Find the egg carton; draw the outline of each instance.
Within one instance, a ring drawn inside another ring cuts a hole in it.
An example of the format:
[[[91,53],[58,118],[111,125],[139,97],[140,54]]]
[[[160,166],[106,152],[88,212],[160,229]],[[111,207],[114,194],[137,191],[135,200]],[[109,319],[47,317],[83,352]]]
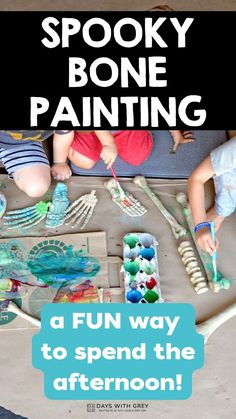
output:
[[[158,243],[153,235],[146,233],[129,233],[124,236],[123,241],[123,255],[124,263],[121,269],[124,275],[125,299],[127,303],[158,303],[163,302],[161,295],[159,271],[158,266],[157,248]]]

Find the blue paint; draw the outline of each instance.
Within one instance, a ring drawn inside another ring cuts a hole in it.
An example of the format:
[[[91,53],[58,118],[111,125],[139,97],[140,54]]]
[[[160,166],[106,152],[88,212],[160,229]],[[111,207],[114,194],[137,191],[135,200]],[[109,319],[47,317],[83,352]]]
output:
[[[26,250],[20,241],[16,239],[11,239],[7,242],[0,243],[0,279],[10,278],[18,280],[22,282],[27,282],[28,278],[30,274],[28,270],[26,260],[25,262],[26,256]]]
[[[66,185],[62,182],[58,182],[56,187],[53,193],[51,206],[49,207],[49,211],[47,215],[46,224],[45,224],[47,228],[55,228],[63,224],[65,216],[66,216],[66,211],[70,204],[69,200],[67,196],[68,189]]]
[[[132,303],[138,303],[143,297],[142,293],[139,291],[135,289],[132,289],[128,291],[126,295],[128,301],[130,301]]]
[[[100,268],[98,260],[92,257],[84,256],[83,251],[73,251],[73,246],[68,246],[66,252],[61,254],[49,253],[44,253],[36,259],[28,261],[28,267],[30,271],[39,281],[43,281],[46,285],[50,285],[55,288],[65,286],[68,282],[81,280],[81,278],[86,279],[95,276],[99,272]]]
[[[139,256],[140,256],[149,261],[151,261],[155,255],[155,251],[152,247],[148,248],[145,248],[145,247],[140,251]]]

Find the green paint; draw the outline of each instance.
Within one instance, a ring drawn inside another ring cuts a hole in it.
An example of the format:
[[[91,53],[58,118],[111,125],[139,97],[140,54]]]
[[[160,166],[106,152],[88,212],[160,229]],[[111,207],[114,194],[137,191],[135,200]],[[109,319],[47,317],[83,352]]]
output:
[[[131,248],[129,249],[133,249],[136,246],[139,241],[139,237],[136,236],[132,234],[127,234],[124,238],[125,245],[126,244]]]
[[[36,205],[36,210],[38,214],[42,216],[46,214],[48,209],[51,204],[51,202],[49,201],[43,202],[45,201],[42,201],[37,204]]]
[[[140,268],[140,264],[136,261],[128,261],[124,263],[124,267],[125,271],[130,273],[133,276],[135,276],[138,272]]]
[[[215,282],[217,282],[225,289],[229,289],[231,284],[231,281],[227,278],[223,277],[222,273],[221,272],[217,270],[217,277]],[[212,263],[209,263],[209,261],[206,265],[207,268],[210,272],[213,278],[215,274],[214,269]]]
[[[149,303],[155,303],[159,298],[158,294],[155,292],[151,290],[148,290],[144,295],[144,299]]]

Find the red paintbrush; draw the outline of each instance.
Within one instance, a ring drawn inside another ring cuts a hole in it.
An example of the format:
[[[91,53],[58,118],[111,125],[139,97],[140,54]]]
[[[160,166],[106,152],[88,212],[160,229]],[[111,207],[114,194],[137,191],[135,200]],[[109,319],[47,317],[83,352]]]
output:
[[[121,186],[119,182],[116,174],[113,167],[111,165],[110,169],[112,173],[114,180],[116,181],[117,187],[120,193],[121,202],[128,207],[131,207],[132,205],[132,203],[125,193]]]

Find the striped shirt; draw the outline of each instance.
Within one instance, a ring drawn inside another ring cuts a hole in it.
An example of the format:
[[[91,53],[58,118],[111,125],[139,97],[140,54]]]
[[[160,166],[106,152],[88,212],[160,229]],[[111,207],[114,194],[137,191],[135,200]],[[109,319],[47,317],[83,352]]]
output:
[[[49,137],[55,132],[60,135],[66,134],[70,132],[71,131],[67,131],[57,130],[56,131],[50,130],[9,130],[5,131],[0,131],[0,149],[5,149],[14,148],[19,146],[22,145],[22,142],[27,141],[34,141],[40,142],[45,140]]]

